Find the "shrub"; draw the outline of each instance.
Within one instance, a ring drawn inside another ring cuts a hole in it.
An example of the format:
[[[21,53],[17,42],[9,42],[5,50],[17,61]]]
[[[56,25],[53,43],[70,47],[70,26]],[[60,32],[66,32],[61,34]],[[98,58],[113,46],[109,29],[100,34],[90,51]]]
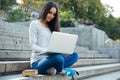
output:
[[[74,21],[68,20],[67,21],[61,20],[60,25],[61,23],[61,27],[75,27],[75,24],[72,22]]]
[[[29,20],[25,17],[28,16],[29,13],[24,12],[20,9],[15,9],[17,10],[11,10],[8,15],[7,17],[7,21],[10,22],[11,22],[24,21]]]
[[[62,27],[75,27],[75,26],[72,20],[70,20],[74,18],[74,17],[73,13],[70,11],[62,11],[64,12],[60,11],[60,14],[61,22],[60,22]]]

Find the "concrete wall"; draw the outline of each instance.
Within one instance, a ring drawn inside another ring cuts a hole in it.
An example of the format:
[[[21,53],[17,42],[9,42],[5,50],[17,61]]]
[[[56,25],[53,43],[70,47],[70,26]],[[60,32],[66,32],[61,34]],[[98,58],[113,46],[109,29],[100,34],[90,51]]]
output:
[[[92,48],[96,48],[94,47],[100,48],[104,48],[105,46],[105,32],[96,28],[92,28],[92,34],[93,40],[92,41],[93,43]]]
[[[87,47],[91,49],[94,48],[104,48],[105,42],[105,35],[104,37],[105,33],[105,32],[101,30],[97,29],[92,26],[84,26],[86,27],[82,27],[70,28],[72,27],[67,28],[63,28],[62,27],[61,32],[64,32],[73,34],[77,34],[79,36],[77,44],[79,46]]]
[[[105,47],[108,48],[120,47],[120,42],[116,41],[115,41],[111,39],[106,35],[105,36]]]
[[[100,51],[98,52],[101,54],[107,54],[111,56],[111,58],[116,58],[120,59],[120,47],[117,47],[113,48],[95,48],[94,50]]]

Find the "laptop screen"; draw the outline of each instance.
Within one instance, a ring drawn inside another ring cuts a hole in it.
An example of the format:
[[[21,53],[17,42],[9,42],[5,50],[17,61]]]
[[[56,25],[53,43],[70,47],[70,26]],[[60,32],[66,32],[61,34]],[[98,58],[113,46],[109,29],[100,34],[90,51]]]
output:
[[[74,48],[75,48],[78,36],[78,35],[71,34],[60,32],[53,32],[48,46],[48,52],[58,53],[71,54],[74,52]]]

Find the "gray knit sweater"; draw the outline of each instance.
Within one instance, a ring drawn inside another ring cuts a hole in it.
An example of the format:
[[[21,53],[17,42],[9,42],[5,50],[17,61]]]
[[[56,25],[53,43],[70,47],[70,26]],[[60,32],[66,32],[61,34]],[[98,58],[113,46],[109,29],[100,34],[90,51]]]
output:
[[[47,49],[51,35],[51,30],[50,32],[49,28],[47,28],[41,25],[40,21],[38,20],[34,20],[36,21],[32,21],[29,28],[29,39],[31,50],[32,48],[31,62],[32,63],[38,60],[39,59],[47,57],[47,56],[40,55],[43,53],[47,51]]]

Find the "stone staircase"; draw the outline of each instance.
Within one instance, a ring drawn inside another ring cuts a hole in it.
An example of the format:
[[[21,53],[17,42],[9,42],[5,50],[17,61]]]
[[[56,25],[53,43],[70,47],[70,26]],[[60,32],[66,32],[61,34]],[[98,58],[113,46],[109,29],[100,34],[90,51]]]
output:
[[[31,51],[29,47],[28,38],[28,34],[27,27],[22,27],[18,25],[17,29],[16,26],[14,28],[14,24],[10,23],[12,24],[7,24],[3,26],[0,24],[0,62],[0,80],[71,80],[71,77],[58,75],[53,76],[45,75],[40,75],[28,77],[23,77],[21,74],[22,71],[26,69],[29,69],[30,67],[29,62],[30,64],[30,59]],[[116,71],[120,71],[120,58],[118,57],[113,57],[111,54],[101,53],[100,50],[95,49],[91,49],[96,47],[98,48],[102,45],[97,44],[97,45],[93,42],[96,41],[88,38],[90,37],[82,38],[84,35],[89,36],[87,35],[91,36],[92,34],[85,33],[79,33],[83,35],[79,36],[80,39],[78,39],[77,45],[75,49],[76,53],[77,51],[79,55],[79,60],[72,66],[70,67],[72,68],[79,72],[80,75],[76,75],[75,78],[77,80],[81,80],[85,78],[92,77],[98,75],[105,74]],[[73,29],[76,35],[79,31],[77,30]],[[63,32],[65,31],[66,32],[71,30],[72,29],[66,30],[68,29],[64,29]],[[87,29],[87,33],[88,32],[92,30]],[[10,25],[13,27],[8,27]],[[84,40],[88,39],[87,40],[87,41]],[[71,33],[73,32],[72,30]],[[104,46],[103,44],[102,46]],[[115,54],[114,52],[113,54]],[[86,42],[83,42],[84,41]],[[90,42],[87,42],[88,41]]]
[[[97,75],[103,74],[115,71],[120,71],[120,61],[119,59],[115,59],[111,58],[111,56],[104,54],[94,53],[90,53],[92,52],[96,52],[94,51],[89,51],[91,52],[89,53],[87,53],[79,52],[79,60],[72,66],[70,67],[72,68],[79,72],[80,75],[76,75],[75,78],[76,80],[80,80],[85,78],[90,77]],[[35,77],[36,76],[32,77],[24,77],[21,75],[21,71],[27,69],[31,68],[30,67],[29,62],[28,60],[21,61],[23,60],[16,61],[16,60],[11,61],[9,60],[10,61],[3,60],[5,61],[0,61],[0,76],[1,74],[0,78],[2,79],[4,77],[9,76],[8,79],[8,80],[10,79],[12,80],[12,78],[14,80],[71,80],[71,77],[67,77],[59,75],[54,76],[44,75],[39,75]],[[12,76],[14,76],[17,74],[18,77],[16,78],[15,76],[14,79]],[[20,56],[23,57],[24,57],[24,55]],[[13,57],[15,56],[17,55],[13,55]],[[85,50],[88,52],[87,49]],[[3,79],[6,80],[7,80],[7,79]],[[10,57],[9,58],[10,60]]]

